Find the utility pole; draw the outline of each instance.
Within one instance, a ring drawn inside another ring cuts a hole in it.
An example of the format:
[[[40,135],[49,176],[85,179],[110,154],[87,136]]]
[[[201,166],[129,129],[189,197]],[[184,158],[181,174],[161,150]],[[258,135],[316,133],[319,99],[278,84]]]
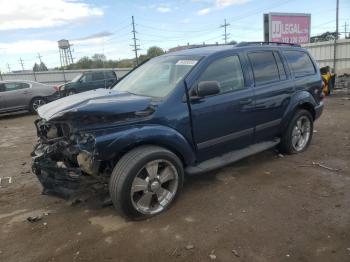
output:
[[[133,31],[132,29],[133,36],[133,40],[134,44],[132,45],[134,49],[132,51],[136,52],[135,53],[136,63],[137,66],[139,63],[137,51],[141,49],[137,48],[140,46],[137,43],[136,33],[137,33],[135,29],[134,16],[132,16],[132,23]]]
[[[36,53],[38,54],[37,58],[39,59],[41,65],[42,62],[42,58],[41,60],[42,56],[41,57],[40,53]]]
[[[23,72],[24,70],[24,64],[22,58],[20,58],[19,61],[21,65],[22,69]]]
[[[339,31],[339,0],[336,0],[336,34],[334,42],[334,50],[333,54],[334,52],[333,63],[333,69],[335,73],[336,71],[336,65],[337,49],[337,43]]]
[[[347,37],[347,28],[348,24],[345,20],[344,25],[344,29],[345,33],[344,31],[345,35],[345,39],[347,39],[348,35]]]
[[[9,64],[7,63],[8,72],[11,73],[11,69]]]
[[[225,18],[224,20],[224,24],[219,26],[221,27],[220,28],[224,27],[222,28],[224,28],[224,32],[223,36],[225,41],[225,44],[227,44],[227,42],[229,35],[227,32],[227,27],[231,25],[225,21],[227,20]]]

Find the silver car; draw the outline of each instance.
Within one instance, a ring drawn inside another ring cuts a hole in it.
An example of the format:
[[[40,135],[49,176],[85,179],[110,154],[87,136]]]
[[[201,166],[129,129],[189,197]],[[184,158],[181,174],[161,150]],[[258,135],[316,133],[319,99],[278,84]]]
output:
[[[59,98],[59,94],[58,87],[54,86],[51,86],[36,82],[23,80],[17,81],[0,81],[0,113],[23,110],[28,110],[33,113],[35,113],[39,107],[51,101],[55,100]]]

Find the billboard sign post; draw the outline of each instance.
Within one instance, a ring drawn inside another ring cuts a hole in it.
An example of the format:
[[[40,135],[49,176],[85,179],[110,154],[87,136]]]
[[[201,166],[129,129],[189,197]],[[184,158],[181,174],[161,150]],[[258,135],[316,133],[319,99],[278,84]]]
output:
[[[287,13],[270,13],[268,14],[264,14],[264,41],[275,42],[282,42],[289,43],[302,44],[309,43],[310,41],[311,14]]]

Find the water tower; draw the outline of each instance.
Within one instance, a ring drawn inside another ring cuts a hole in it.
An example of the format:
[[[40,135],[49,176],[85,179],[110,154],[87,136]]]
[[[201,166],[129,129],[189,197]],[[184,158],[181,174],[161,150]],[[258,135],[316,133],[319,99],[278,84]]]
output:
[[[73,60],[71,51],[70,46],[71,46],[68,40],[63,39],[58,41],[58,45],[59,49],[61,66],[67,66],[73,63]]]

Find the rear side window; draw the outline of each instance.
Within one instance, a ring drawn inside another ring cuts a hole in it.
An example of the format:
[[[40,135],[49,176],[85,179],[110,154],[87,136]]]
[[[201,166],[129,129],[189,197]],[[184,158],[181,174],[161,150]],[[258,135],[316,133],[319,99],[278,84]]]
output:
[[[11,91],[23,89],[31,87],[28,85],[30,84],[22,83],[18,83],[12,82],[14,83],[5,83],[4,86],[5,84],[6,91]]]
[[[298,51],[285,51],[282,53],[284,53],[291,68],[294,73],[295,77],[299,77],[313,74],[316,72],[313,64],[310,57],[309,56],[306,52]]]
[[[116,78],[116,76],[114,72],[112,71],[106,71],[105,74],[105,78],[107,79]]]
[[[224,93],[244,88],[244,79],[240,61],[237,55],[227,56],[229,57],[220,58],[212,62],[206,69],[202,74],[199,79],[199,81],[218,81],[220,85],[220,93]]]
[[[103,72],[97,72],[93,73],[93,75],[92,80],[94,81],[103,80],[105,79],[104,74]]]
[[[252,66],[255,81],[255,85],[259,85],[267,83],[279,81],[280,79],[278,67],[272,51],[265,51],[263,52],[259,52],[249,53],[248,56]]]

